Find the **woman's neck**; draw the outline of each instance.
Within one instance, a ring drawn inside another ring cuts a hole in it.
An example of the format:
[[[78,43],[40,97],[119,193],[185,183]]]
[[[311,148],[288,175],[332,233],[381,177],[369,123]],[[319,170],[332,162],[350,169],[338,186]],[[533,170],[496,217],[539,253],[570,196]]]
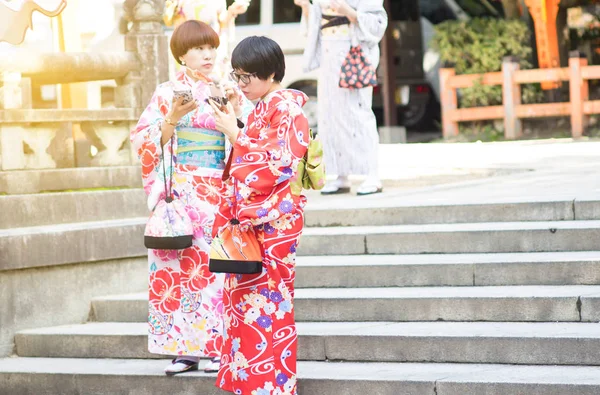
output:
[[[200,72],[198,71],[193,70],[187,67],[185,69],[185,74],[195,83],[199,81],[201,81],[205,83],[208,83],[212,81],[206,76]]]
[[[193,74],[192,70],[186,67],[185,69],[185,73],[187,77],[191,79],[193,82],[197,82],[198,80],[198,78]]]
[[[262,100],[275,91],[283,89],[280,83],[273,83],[271,87],[264,96],[261,97],[261,101]]]

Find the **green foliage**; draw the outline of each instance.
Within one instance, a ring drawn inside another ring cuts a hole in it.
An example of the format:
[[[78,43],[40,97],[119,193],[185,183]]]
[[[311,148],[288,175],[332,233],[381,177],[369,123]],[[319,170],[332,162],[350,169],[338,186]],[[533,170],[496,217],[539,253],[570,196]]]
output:
[[[495,122],[487,121],[489,122],[475,122],[462,125],[461,131],[461,135],[465,141],[472,142],[478,141],[487,142],[505,141],[504,131],[502,127],[498,127],[499,125]]]
[[[480,18],[475,18],[468,21],[446,21],[436,26],[432,46],[439,51],[443,61],[453,63],[458,74],[482,73],[501,70],[502,60],[504,56],[515,56],[520,59],[522,68],[529,68],[531,64],[527,61],[531,55],[531,49],[529,45],[530,33],[526,25],[520,21],[511,20]]]
[[[431,44],[440,54],[442,62],[453,64],[457,74],[472,74],[501,71],[503,57],[510,56],[516,57],[519,61],[521,69],[531,68],[530,60],[532,55],[530,44],[530,31],[524,23],[518,20],[511,20],[484,18],[475,18],[468,21],[447,21],[436,26],[434,37]],[[460,90],[460,107],[468,107],[498,105],[502,103],[502,88],[498,86],[484,86],[477,83],[474,87]],[[539,99],[541,91],[538,86],[522,86],[523,103],[530,103]]]

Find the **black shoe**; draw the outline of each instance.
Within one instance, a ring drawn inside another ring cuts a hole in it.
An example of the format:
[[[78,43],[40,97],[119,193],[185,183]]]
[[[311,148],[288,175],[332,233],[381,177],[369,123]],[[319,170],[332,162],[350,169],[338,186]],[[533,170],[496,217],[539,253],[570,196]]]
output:
[[[199,363],[184,359],[173,359],[172,364],[165,369],[165,373],[167,376],[171,376],[182,373],[192,371],[197,371],[198,369]],[[174,366],[179,364],[180,366],[176,367]]]
[[[210,360],[210,361],[206,366],[203,371],[206,373],[216,373],[219,371],[220,365],[220,357],[215,357]]]

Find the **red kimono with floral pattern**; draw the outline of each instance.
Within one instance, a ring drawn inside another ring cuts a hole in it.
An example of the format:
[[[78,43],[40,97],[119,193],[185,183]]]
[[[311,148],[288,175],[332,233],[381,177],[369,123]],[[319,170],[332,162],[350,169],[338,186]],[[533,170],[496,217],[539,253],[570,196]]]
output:
[[[297,337],[293,306],[296,249],[303,227],[303,209],[306,201],[305,197],[292,195],[290,181],[307,149],[309,138],[308,122],[302,110],[307,98],[301,91],[281,90],[272,93],[258,103],[249,117],[247,126],[240,134],[234,146],[231,173],[227,196],[215,221],[214,233],[235,215],[243,225],[253,226],[262,246],[263,258],[263,272],[255,275],[227,275],[223,294],[225,329],[221,365],[216,384],[222,389],[244,395],[293,395],[297,393],[296,361]],[[237,213],[233,212],[233,198],[237,199]]]

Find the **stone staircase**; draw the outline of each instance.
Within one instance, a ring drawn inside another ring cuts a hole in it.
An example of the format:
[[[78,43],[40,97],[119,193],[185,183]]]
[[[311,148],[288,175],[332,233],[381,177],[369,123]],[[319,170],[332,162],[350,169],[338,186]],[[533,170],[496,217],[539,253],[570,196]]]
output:
[[[600,390],[600,281],[600,200],[499,201],[482,204],[455,203],[432,205],[398,204],[389,199],[375,197],[359,200],[315,200],[307,212],[307,226],[299,249],[296,302],[299,339],[300,395],[501,395],[598,395]],[[15,338],[17,357],[0,359],[0,394],[225,394],[214,387],[214,376],[199,372],[168,378],[161,372],[167,362],[146,351],[146,293],[93,298],[88,323],[20,331]],[[137,239],[145,218],[131,215],[137,211],[117,202],[117,196],[134,198],[140,191],[100,192],[112,199],[98,199],[97,194],[35,197],[29,199],[55,199],[57,204],[70,204],[89,215],[88,206],[104,212],[112,203],[111,219],[97,221],[91,214],[76,225],[54,218],[37,225],[36,240],[45,241],[50,228],[69,238],[96,240],[95,252],[103,258],[128,252],[139,257],[140,246],[125,245]],[[15,258],[18,251],[19,229],[0,230],[0,248]],[[44,206],[31,203],[21,203],[31,219],[36,217],[31,208]],[[11,216],[23,219],[15,202]],[[21,228],[35,225],[22,219]]]

